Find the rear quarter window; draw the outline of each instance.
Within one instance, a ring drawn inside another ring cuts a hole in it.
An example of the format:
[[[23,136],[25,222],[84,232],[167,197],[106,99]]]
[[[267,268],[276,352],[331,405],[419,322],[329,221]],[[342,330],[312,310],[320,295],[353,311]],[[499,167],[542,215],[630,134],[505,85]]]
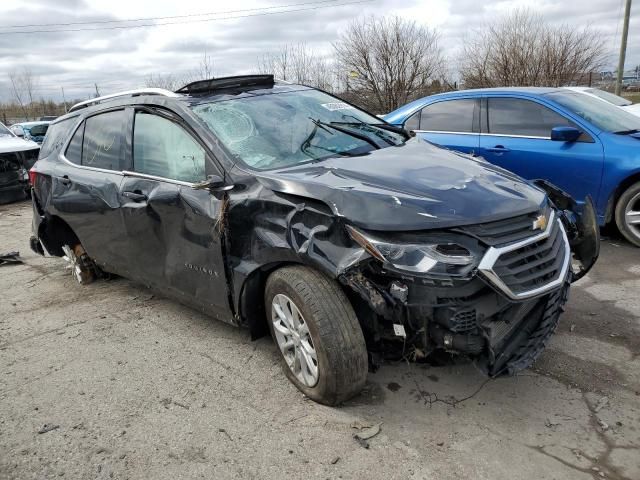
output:
[[[48,157],[50,155],[55,152],[59,152],[66,140],[77,120],[77,117],[70,117],[54,124],[49,125],[43,142],[40,149],[39,155],[39,159]]]

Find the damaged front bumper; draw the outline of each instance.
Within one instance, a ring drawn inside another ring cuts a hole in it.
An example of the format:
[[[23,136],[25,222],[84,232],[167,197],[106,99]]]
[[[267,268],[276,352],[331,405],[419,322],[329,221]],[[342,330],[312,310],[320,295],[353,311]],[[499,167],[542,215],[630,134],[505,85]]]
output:
[[[359,264],[341,274],[340,280],[358,299],[353,303],[373,311],[376,315],[360,315],[370,351],[386,357],[420,360],[439,350],[469,356],[488,376],[511,375],[530,366],[543,350],[549,338],[555,330],[572,282],[587,273],[598,257],[599,233],[591,200],[587,198],[583,208],[579,209],[569,196],[551,188],[548,192],[553,205],[546,216],[531,214],[500,222],[456,229],[479,240],[485,249],[476,269],[465,278],[404,274],[372,259]],[[531,229],[531,223],[539,227],[534,233]]]

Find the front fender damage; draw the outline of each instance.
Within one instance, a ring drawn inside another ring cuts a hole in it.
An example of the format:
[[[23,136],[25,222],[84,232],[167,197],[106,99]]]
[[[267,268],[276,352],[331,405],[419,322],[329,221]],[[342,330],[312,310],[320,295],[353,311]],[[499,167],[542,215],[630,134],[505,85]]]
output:
[[[239,323],[249,326],[253,338],[267,334],[265,302],[261,301],[265,280],[273,270],[287,264],[304,264],[322,272],[340,283],[353,306],[362,328],[369,353],[370,367],[375,368],[382,359],[422,361],[436,357],[443,352],[449,357],[469,357],[490,376],[513,374],[531,364],[541,352],[556,326],[566,300],[571,275],[567,276],[560,287],[546,294],[518,301],[507,298],[474,271],[465,277],[432,278],[401,273],[387,268],[353,241],[347,232],[345,219],[323,202],[298,195],[278,192],[257,184],[252,192],[236,192],[230,195],[228,218],[228,257],[231,267]],[[575,245],[582,245],[590,236],[587,223],[574,215],[573,205],[562,205],[561,213],[564,222],[570,227]],[[245,228],[247,224],[254,226],[250,231]]]
[[[600,233],[593,201],[589,195],[585,198],[583,204],[579,205],[570,195],[546,180],[539,179],[534,181],[534,184],[546,192],[549,198],[559,211],[567,232],[572,252],[573,261],[572,268],[572,282],[580,279],[590,271],[598,258],[600,247]]]

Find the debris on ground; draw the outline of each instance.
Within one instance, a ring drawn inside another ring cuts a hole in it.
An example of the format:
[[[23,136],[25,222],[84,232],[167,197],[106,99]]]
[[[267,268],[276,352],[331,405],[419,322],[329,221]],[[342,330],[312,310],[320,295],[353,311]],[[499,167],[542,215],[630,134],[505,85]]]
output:
[[[609,398],[605,396],[600,399],[594,409],[595,414],[596,413],[600,411],[603,408],[608,405],[609,401]]]
[[[181,403],[172,399],[173,398],[163,398],[159,403],[167,409],[168,409],[171,404],[175,405],[185,409],[191,408],[187,405]]]
[[[379,434],[381,429],[382,422],[368,426],[360,423],[361,422],[354,422],[351,426],[361,431],[357,432],[359,433],[354,434],[354,439],[364,448],[368,449],[369,445],[368,440]]]
[[[59,428],[60,427],[59,425],[49,424],[44,424],[38,431],[37,433],[39,434],[43,434]]]
[[[336,464],[337,464],[340,459],[340,457],[338,456],[336,457],[331,460],[331,464],[335,465]]]
[[[15,264],[21,264],[25,262],[20,258],[20,255],[18,251],[11,252],[5,253],[0,254],[0,266],[4,265]]]
[[[554,423],[552,422],[547,418],[545,422],[545,426],[548,428],[553,428],[561,424],[559,423]]]

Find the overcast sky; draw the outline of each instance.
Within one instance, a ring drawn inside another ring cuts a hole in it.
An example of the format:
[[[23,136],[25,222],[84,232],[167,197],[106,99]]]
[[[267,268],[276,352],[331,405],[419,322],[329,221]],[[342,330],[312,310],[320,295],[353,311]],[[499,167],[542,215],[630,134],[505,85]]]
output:
[[[93,84],[97,83],[102,94],[143,85],[144,77],[150,73],[183,73],[195,67],[206,50],[214,62],[216,76],[254,72],[257,59],[266,52],[273,51],[283,44],[305,42],[317,51],[326,54],[331,53],[331,44],[352,20],[361,15],[398,15],[438,29],[452,72],[456,71],[456,55],[461,43],[469,31],[515,8],[526,7],[541,14],[552,24],[590,25],[604,33],[612,70],[616,62],[621,33],[624,0],[584,0],[580,3],[561,0],[365,0],[355,4],[353,0],[324,1],[309,6],[310,0],[238,0],[230,1],[194,0],[180,2],[168,0],[15,0],[0,2],[0,101],[8,101],[11,95],[7,78],[10,71],[28,67],[39,77],[38,97],[60,99],[60,87],[64,86],[67,98],[87,98],[94,90]],[[122,23],[80,24],[64,26],[7,28],[7,26],[118,20],[188,15],[188,17],[159,20],[155,22],[190,22],[181,24],[142,28],[46,33],[37,33],[32,30],[55,29],[78,29],[154,23],[149,21]],[[626,68],[640,64],[640,0],[632,6],[630,31]],[[7,34],[17,31],[29,31],[33,33]],[[218,13],[210,16],[195,16],[203,13]],[[286,13],[275,13],[283,10],[299,10]],[[290,5],[284,9],[272,7]]]

